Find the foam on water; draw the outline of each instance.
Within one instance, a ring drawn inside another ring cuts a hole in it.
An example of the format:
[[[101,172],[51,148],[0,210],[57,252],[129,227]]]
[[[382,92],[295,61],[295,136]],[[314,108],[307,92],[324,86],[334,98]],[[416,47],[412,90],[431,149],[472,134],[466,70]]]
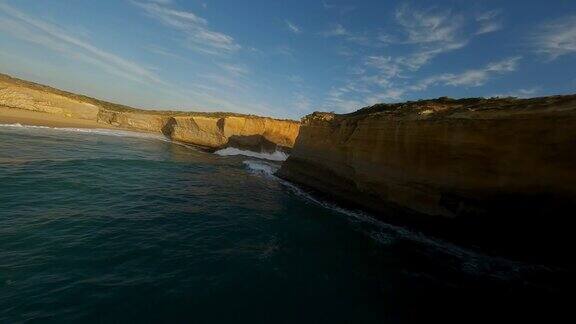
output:
[[[67,132],[72,132],[92,134],[101,135],[116,136],[121,137],[130,137],[145,138],[156,139],[166,141],[171,141],[164,136],[159,134],[155,134],[122,130],[105,129],[93,128],[82,128],[60,127],[37,126],[29,125],[23,125],[19,123],[15,123],[13,124],[0,124],[0,127],[15,128],[23,129],[40,130],[60,131]]]
[[[240,155],[262,159],[274,161],[284,161],[289,157],[286,153],[279,151],[275,151],[271,153],[260,152],[256,152],[245,150],[238,149],[238,148],[229,147],[219,150],[214,153],[221,156],[229,156]]]
[[[279,166],[275,165],[276,164],[268,163],[263,161],[251,160],[250,160],[243,161],[243,164],[246,165],[249,170],[253,173],[257,173],[268,177],[272,177],[281,180],[274,176],[274,174],[279,170]]]
[[[331,202],[320,199],[291,183],[274,175],[279,169],[278,165],[256,160],[247,160],[242,163],[253,173],[267,177],[279,182],[296,195],[315,204],[347,216],[348,220],[366,225],[370,225],[368,230],[364,230],[370,237],[379,243],[385,245],[395,244],[398,240],[406,240],[421,244],[424,248],[433,250],[459,260],[461,270],[468,273],[478,275],[486,275],[496,278],[506,280],[519,274],[524,271],[531,271],[537,269],[543,271],[553,271],[554,269],[541,265],[536,265],[518,262],[495,256],[486,255],[425,234],[378,220],[365,212],[343,208]]]
[[[544,267],[515,262],[502,258],[485,255],[415,231],[399,226],[389,224],[376,219],[363,212],[343,208],[331,202],[319,199],[291,183],[279,178],[274,174],[281,168],[278,162],[286,160],[287,154],[277,151],[273,153],[260,153],[232,148],[227,148],[214,152],[218,155],[223,156],[243,155],[256,158],[261,160],[246,160],[242,162],[250,172],[271,179],[280,183],[298,197],[322,207],[347,216],[348,220],[361,224],[366,228],[362,230],[373,239],[383,245],[390,245],[402,240],[417,242],[427,249],[432,249],[460,260],[462,270],[469,273],[490,274],[497,277],[508,277],[521,270],[533,267],[543,268]],[[64,128],[41,126],[33,126],[17,124],[0,124],[0,127],[23,129],[72,132],[111,136],[145,138],[160,140],[178,144],[161,135],[120,130],[102,129]]]
[[[383,323],[441,321],[446,323],[446,314],[451,314],[461,322],[474,313],[498,317],[503,309],[517,319],[518,310],[543,309],[548,317],[557,309],[542,307],[543,301],[558,304],[553,291],[568,291],[569,273],[519,267],[517,271],[512,263],[462,249],[423,234],[375,220],[368,215],[338,207],[274,175],[282,163],[253,158],[223,157],[212,154],[198,154],[152,139],[92,135],[12,125],[0,128],[0,159],[7,160],[0,167],[0,257],[2,261],[0,289],[0,323],[41,322],[232,322],[240,318],[252,321]],[[438,310],[438,319],[429,315],[431,309]],[[230,311],[222,312],[222,305],[231,305]],[[286,309],[304,309],[300,312],[286,312]],[[511,309],[510,302],[516,302],[520,307]],[[414,313],[422,314],[422,318],[413,319]]]

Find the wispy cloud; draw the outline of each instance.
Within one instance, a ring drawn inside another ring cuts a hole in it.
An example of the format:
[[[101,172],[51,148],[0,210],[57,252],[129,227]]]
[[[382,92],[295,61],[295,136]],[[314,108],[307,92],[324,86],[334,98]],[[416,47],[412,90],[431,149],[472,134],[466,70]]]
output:
[[[576,15],[571,15],[555,21],[549,22],[539,26],[536,31],[532,36],[530,41],[536,53],[546,56],[550,60],[554,60],[561,56],[576,53]]]
[[[295,34],[299,34],[302,32],[302,28],[299,26],[287,20],[285,22],[287,27],[289,31]]]
[[[294,99],[293,103],[293,107],[298,113],[303,114],[310,112],[313,108],[313,104],[310,98],[303,93],[301,92],[296,92],[292,94]]]
[[[500,18],[501,12],[500,10],[491,10],[482,13],[476,16],[476,20],[479,25],[479,27],[475,34],[478,35],[490,33],[500,30],[504,26]]]
[[[447,73],[434,76],[424,79],[414,86],[409,87],[409,90],[419,91],[420,90],[424,90],[433,85],[455,86],[476,87],[484,85],[490,78],[496,75],[515,71],[521,57],[517,56],[515,57],[510,57],[500,61],[489,63],[485,67],[478,69],[471,69],[458,74]]]
[[[399,57],[395,60],[397,64],[405,68],[415,71],[427,64],[438,55],[463,48],[467,45],[469,37],[464,33],[465,21],[464,17],[449,10],[418,9],[403,4],[395,13],[395,18],[404,36],[396,37],[396,43],[411,44],[415,46],[415,50],[410,54]]]
[[[131,80],[145,83],[150,82],[161,84],[166,84],[154,73],[152,68],[145,67],[135,62],[126,59],[98,47],[87,41],[74,36],[60,27],[36,17],[32,17],[4,3],[0,3],[0,11],[6,15],[6,18],[0,17],[0,28],[14,36],[23,40],[37,44],[62,54],[73,59],[95,65],[103,69],[112,74]]]
[[[482,68],[468,70],[458,74],[447,73],[424,78],[414,75],[438,56],[465,48],[476,35],[492,32],[502,27],[501,10],[485,11],[474,16],[470,16],[451,10],[436,7],[428,8],[421,8],[403,4],[393,11],[391,24],[376,36],[372,35],[369,41],[371,48],[382,48],[385,54],[376,54],[372,51],[360,58],[360,65],[352,68],[349,77],[344,86],[334,87],[327,95],[327,103],[345,110],[351,103],[358,104],[356,108],[381,101],[397,101],[412,93],[424,90],[435,85],[461,87],[475,87],[485,84],[495,75],[512,71],[520,58],[512,58],[490,64]],[[334,37],[339,36],[346,38],[353,34],[341,25],[335,25],[322,35]],[[402,54],[397,55],[391,54],[389,45],[394,45],[394,49],[400,48]],[[377,47],[380,43],[384,47]]]
[[[327,37],[344,36],[350,36],[351,34],[349,31],[340,24],[333,24],[325,31],[320,34]]]
[[[361,45],[366,46],[376,45],[376,43],[371,40],[368,36],[359,33],[355,33],[347,29],[341,24],[332,24],[329,28],[319,34],[324,37],[340,37],[348,41],[357,45]]]
[[[478,87],[483,85],[496,76],[512,72],[516,70],[521,57],[510,57],[505,59],[489,63],[482,68],[466,70],[460,73],[444,73],[423,78],[418,80],[406,79],[402,83],[392,82],[387,76],[372,75],[368,76],[360,74],[357,80],[351,81],[344,86],[338,88],[334,88],[329,92],[327,100],[328,105],[345,112],[354,110],[367,105],[371,105],[379,102],[394,101],[399,101],[407,95],[426,90],[434,86],[465,87]],[[377,60],[376,64],[386,64],[386,60],[379,62]]]
[[[503,98],[506,97],[527,98],[533,97],[537,95],[541,90],[541,87],[537,86],[538,87],[524,88],[523,88],[512,91],[505,93],[495,94],[490,97],[499,97]]]
[[[156,45],[148,45],[143,47],[144,48],[150,52],[156,54],[171,58],[175,58],[181,60],[186,60],[186,59],[179,55],[174,53],[167,49]]]
[[[131,1],[137,6],[145,11],[148,16],[158,21],[166,26],[184,33],[185,39],[185,44],[191,49],[200,52],[210,54],[228,54],[238,50],[242,47],[232,37],[223,33],[212,30],[208,25],[208,21],[192,12],[179,10],[173,8],[166,3]]]
[[[439,43],[437,42],[447,43],[454,42],[458,36],[464,23],[464,19],[461,15],[455,14],[449,10],[442,11],[429,9],[425,10],[419,10],[408,5],[404,5],[397,9],[395,16],[396,20],[407,35],[404,42],[417,44],[428,43]]]
[[[458,42],[445,44],[441,46],[435,46],[420,48],[410,54],[396,57],[388,56],[368,56],[364,64],[376,68],[378,73],[387,77],[391,78],[404,76],[404,72],[411,71],[417,71],[425,65],[429,63],[433,58],[441,54],[462,48],[467,44],[466,41]]]
[[[464,17],[449,10],[422,10],[405,5],[401,5],[393,15],[399,30],[392,33],[381,33],[376,40],[383,43],[412,47],[411,52],[396,57],[386,56],[370,56],[364,62],[390,77],[401,77],[405,71],[416,71],[433,60],[436,56],[465,47],[468,43],[469,36],[464,33]]]
[[[286,44],[282,45],[279,45],[274,48],[271,52],[273,54],[280,55],[292,58],[296,57],[295,56],[295,52],[293,48],[288,45],[284,45]]]
[[[240,64],[224,63],[214,65],[221,70],[211,72],[198,76],[198,84],[182,84],[165,81],[155,73],[157,69],[124,58],[96,45],[84,38],[80,38],[64,28],[43,20],[37,16],[31,16],[7,4],[0,2],[0,31],[27,42],[32,43],[55,52],[68,59],[88,64],[95,67],[94,71],[102,71],[126,80],[137,82],[152,87],[159,97],[165,96],[157,101],[174,108],[181,109],[198,109],[204,111],[238,111],[248,113],[257,113],[276,116],[279,112],[269,105],[263,104],[242,96],[245,90],[250,86],[249,82],[244,82],[243,77],[250,73],[248,68]],[[183,58],[159,46],[150,46],[145,49],[151,52],[173,58]]]
[[[228,63],[222,63],[218,65],[228,73],[235,76],[243,76],[248,75],[250,71],[249,70],[246,66]]]
[[[322,4],[325,10],[332,10],[336,11],[341,14],[345,14],[352,11],[356,9],[356,7],[351,5],[343,5],[330,3],[326,1],[323,1]]]

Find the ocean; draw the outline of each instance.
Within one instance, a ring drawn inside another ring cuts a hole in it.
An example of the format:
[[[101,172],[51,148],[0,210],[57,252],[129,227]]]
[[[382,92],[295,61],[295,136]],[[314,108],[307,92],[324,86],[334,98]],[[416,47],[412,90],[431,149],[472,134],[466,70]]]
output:
[[[278,152],[272,155],[256,154],[230,149],[211,154],[152,135],[110,130],[59,129],[13,125],[0,125],[0,323],[38,322],[67,323],[165,322],[171,323],[410,323],[437,320],[465,323],[480,319],[521,318],[544,314],[549,320],[563,311],[562,293],[569,274],[561,269],[484,254],[477,249],[459,246],[409,228],[390,225],[362,212],[343,209],[273,176],[286,156]]]

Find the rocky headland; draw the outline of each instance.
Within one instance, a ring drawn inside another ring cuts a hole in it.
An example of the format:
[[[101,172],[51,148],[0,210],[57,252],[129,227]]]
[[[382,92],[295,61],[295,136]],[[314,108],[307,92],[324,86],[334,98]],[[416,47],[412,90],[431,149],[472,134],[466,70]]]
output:
[[[233,147],[260,152],[292,151],[277,175],[345,205],[370,211],[374,215],[389,222],[410,223],[419,228],[442,232],[443,236],[519,256],[566,260],[566,247],[571,245],[572,229],[571,224],[576,204],[576,95],[526,99],[504,98],[437,99],[393,104],[379,104],[348,114],[316,112],[305,117],[300,122],[232,113],[216,113],[161,111],[137,109],[67,92],[0,74],[0,121],[20,122],[22,118],[33,118],[36,123],[48,125],[75,125],[89,127],[115,128],[162,134],[175,141],[191,144],[209,150]]]
[[[194,145],[211,151],[231,146],[238,148],[259,151],[291,150],[299,131],[299,123],[295,121],[232,113],[215,113],[143,110],[116,104],[64,91],[0,74],[0,106],[10,110],[43,113],[47,118],[38,117],[38,119],[47,121],[57,118],[62,122],[73,125],[76,120],[81,127],[88,120],[92,127],[118,128],[143,132],[160,133],[176,141]]]
[[[387,220],[412,221],[426,227],[448,229],[453,237],[494,247],[511,247],[513,251],[530,255],[547,254],[550,246],[560,247],[569,242],[571,223],[576,205],[576,95],[526,99],[504,98],[485,99],[479,98],[454,100],[449,98],[392,104],[380,104],[344,115],[317,112],[303,118],[299,136],[291,154],[278,173],[280,177],[302,185],[346,204],[366,209]]]

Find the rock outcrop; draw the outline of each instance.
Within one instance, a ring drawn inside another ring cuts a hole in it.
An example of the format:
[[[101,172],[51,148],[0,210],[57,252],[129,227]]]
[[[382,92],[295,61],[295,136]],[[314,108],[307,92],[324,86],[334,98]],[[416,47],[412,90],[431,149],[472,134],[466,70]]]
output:
[[[230,146],[258,151],[289,150],[293,146],[299,131],[299,123],[291,120],[280,120],[271,118],[231,113],[215,113],[160,111],[143,110],[115,104],[33,83],[13,78],[0,74],[0,106],[15,108],[52,114],[68,118],[92,120],[104,125],[111,125],[118,128],[155,133],[162,133],[174,140],[213,150]]]
[[[567,225],[576,206],[576,95],[526,99],[467,99],[455,100],[447,98],[387,105],[383,104],[365,108],[351,114],[315,113],[303,118],[299,136],[292,153],[279,172],[281,177],[329,195],[341,201],[368,209],[385,218],[394,215],[449,227],[456,227],[456,232],[466,228],[472,231],[462,231],[460,236],[467,236],[470,232],[491,240],[501,234],[503,240],[513,241],[522,236],[528,240],[539,241],[534,235],[545,234],[548,238],[562,231],[562,224]]]

